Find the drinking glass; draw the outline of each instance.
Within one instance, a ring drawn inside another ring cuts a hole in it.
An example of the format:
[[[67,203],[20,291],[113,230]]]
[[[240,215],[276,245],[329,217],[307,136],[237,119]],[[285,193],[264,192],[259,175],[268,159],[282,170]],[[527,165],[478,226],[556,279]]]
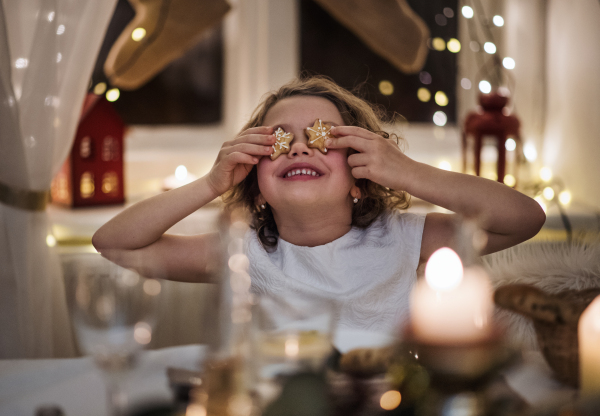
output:
[[[121,386],[124,378],[135,364],[139,351],[151,341],[155,318],[156,303],[162,287],[158,280],[142,278],[137,272],[123,268],[95,254],[80,255],[75,264],[76,275],[70,304],[73,323],[82,352],[93,356],[96,365],[102,372],[106,385],[109,411],[111,415],[123,415],[127,404],[127,398]]]
[[[337,305],[333,300],[307,293],[291,291],[276,295],[261,295],[252,313],[254,326],[253,341],[256,363],[256,388],[263,407],[278,396],[284,383],[290,376],[303,372],[319,372],[333,351],[332,343]]]

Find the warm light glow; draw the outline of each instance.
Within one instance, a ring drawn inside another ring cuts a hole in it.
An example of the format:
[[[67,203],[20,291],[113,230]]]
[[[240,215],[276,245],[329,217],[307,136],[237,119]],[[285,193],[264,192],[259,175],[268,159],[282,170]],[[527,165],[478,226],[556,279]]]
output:
[[[186,408],[185,416],[206,416],[207,412],[205,406],[201,404],[195,403],[190,403]]]
[[[479,88],[482,93],[487,94],[491,92],[491,85],[488,81],[484,80],[481,80],[479,84]]]
[[[59,25],[57,29],[57,35],[62,35],[65,31],[65,26],[63,25]]]
[[[285,355],[289,357],[297,357],[299,352],[299,342],[298,338],[294,337],[290,338],[288,338],[285,342]]]
[[[135,341],[142,345],[146,345],[150,343],[151,339],[151,328],[149,324],[145,322],[138,322],[134,328],[134,337]]]
[[[443,170],[450,171],[452,170],[451,164],[447,161],[442,161],[438,164],[438,168]]]
[[[379,89],[380,93],[387,96],[392,95],[394,91],[394,87],[392,83],[390,81],[386,80],[382,80],[379,84]]]
[[[438,91],[435,95],[435,102],[440,106],[447,106],[448,104],[448,99],[447,95],[443,92],[442,91]]]
[[[456,288],[462,280],[463,276],[463,268],[462,263],[458,255],[451,249],[447,247],[443,247],[434,252],[428,260],[425,271],[425,277],[428,284],[434,291],[447,291]]]
[[[504,24],[504,19],[499,15],[495,15],[492,20],[495,26],[502,27]]]
[[[433,38],[431,43],[433,48],[438,51],[442,51],[445,50],[446,46],[446,42],[441,38],[440,37],[436,37],[434,38]]]
[[[24,58],[18,58],[15,62],[15,67],[19,69],[26,68],[28,65],[28,59]]]
[[[139,41],[143,39],[146,35],[146,31],[144,28],[140,27],[134,29],[131,36],[134,41]]]
[[[95,85],[93,92],[97,95],[101,95],[105,93],[107,88],[107,87],[106,83],[102,82],[99,83]]]
[[[457,53],[461,50],[461,46],[460,41],[454,38],[451,38],[447,43],[447,47],[450,52]]]
[[[515,61],[514,59],[509,57],[505,57],[502,62],[504,67],[507,69],[511,69],[511,70],[515,68]]]
[[[551,180],[553,175],[552,170],[548,167],[542,167],[540,170],[540,178],[544,181],[549,181]]]
[[[537,151],[535,146],[533,142],[529,142],[524,145],[524,147],[523,151],[526,159],[530,162],[534,162],[537,158]]]
[[[511,187],[515,186],[516,182],[516,178],[512,175],[511,174],[507,174],[504,178],[504,184],[510,187]]]
[[[474,16],[474,12],[472,8],[468,6],[463,6],[461,10],[464,17],[469,19],[473,17]]]
[[[545,213],[547,212],[547,206],[545,202],[542,197],[539,196],[535,198],[535,200],[542,208]]]
[[[185,180],[188,174],[188,172],[187,168],[183,165],[179,165],[175,170],[175,178],[181,181]]]
[[[555,195],[554,189],[551,187],[545,187],[543,190],[542,194],[544,198],[550,201],[553,200],[553,199]]]
[[[146,294],[150,296],[156,296],[161,293],[161,283],[158,281],[154,279],[148,279],[144,282],[143,287],[143,289]]]
[[[433,116],[433,121],[436,125],[441,127],[445,126],[447,122],[447,118],[446,114],[442,111],[436,111]]]
[[[46,238],[46,243],[48,247],[55,247],[57,243],[57,241],[55,237],[51,234],[48,234]]]
[[[431,98],[431,94],[429,90],[426,88],[422,87],[418,89],[417,94],[419,100],[423,102],[428,102]]]
[[[380,401],[380,405],[382,409],[387,410],[392,410],[396,408],[400,405],[401,401],[401,395],[399,391],[391,390],[386,392],[381,396]]]
[[[462,78],[461,81],[461,87],[466,90],[467,90],[471,89],[472,85],[471,81],[467,78]]]
[[[514,151],[516,148],[516,141],[512,138],[508,138],[506,142],[505,141],[505,146],[506,150],[510,151]]]
[[[567,190],[565,190],[560,193],[558,198],[560,203],[564,205],[568,205],[571,201],[572,197],[570,192]]]
[[[120,92],[118,88],[112,88],[106,92],[106,98],[109,102],[113,102],[117,100],[120,96]]]
[[[230,269],[234,272],[239,273],[246,273],[249,267],[249,260],[247,256],[242,253],[238,253],[231,256],[228,261],[228,265]]]
[[[496,47],[494,43],[490,42],[485,42],[484,45],[484,49],[488,54],[492,54],[496,53]]]
[[[53,11],[48,13],[47,18],[48,22],[52,22],[53,21],[55,16],[55,12]]]

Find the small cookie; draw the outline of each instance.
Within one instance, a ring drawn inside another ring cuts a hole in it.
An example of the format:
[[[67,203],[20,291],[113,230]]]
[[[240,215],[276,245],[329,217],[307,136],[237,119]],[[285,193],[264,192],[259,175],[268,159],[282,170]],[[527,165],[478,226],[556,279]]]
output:
[[[327,153],[327,149],[325,146],[325,141],[332,137],[331,132],[333,125],[325,123],[323,123],[321,119],[317,119],[312,127],[306,128],[305,130],[309,138],[307,144],[309,148],[315,148],[319,149],[323,154]]]
[[[272,146],[274,151],[271,155],[271,160],[275,160],[280,155],[285,153],[289,153],[290,149],[290,144],[294,137],[293,133],[286,133],[280,126],[274,134],[277,140],[275,144]]]

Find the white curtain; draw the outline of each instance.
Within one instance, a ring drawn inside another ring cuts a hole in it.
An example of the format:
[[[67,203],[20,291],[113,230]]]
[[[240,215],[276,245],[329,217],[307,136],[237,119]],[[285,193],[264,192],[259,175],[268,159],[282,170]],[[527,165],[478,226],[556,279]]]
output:
[[[0,184],[10,196],[19,191],[48,191],[52,180],[69,152],[94,64],[117,0],[0,0]],[[0,358],[64,357],[74,355],[74,344],[67,312],[61,268],[57,255],[45,241],[50,231],[46,212],[12,206],[6,199],[0,206]]]

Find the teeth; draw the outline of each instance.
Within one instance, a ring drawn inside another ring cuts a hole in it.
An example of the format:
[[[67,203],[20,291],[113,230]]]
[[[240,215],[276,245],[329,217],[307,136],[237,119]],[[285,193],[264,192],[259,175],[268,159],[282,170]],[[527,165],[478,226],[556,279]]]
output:
[[[289,171],[285,176],[289,178],[290,177],[298,175],[318,176],[321,176],[316,172],[306,168],[304,169],[298,169]]]

